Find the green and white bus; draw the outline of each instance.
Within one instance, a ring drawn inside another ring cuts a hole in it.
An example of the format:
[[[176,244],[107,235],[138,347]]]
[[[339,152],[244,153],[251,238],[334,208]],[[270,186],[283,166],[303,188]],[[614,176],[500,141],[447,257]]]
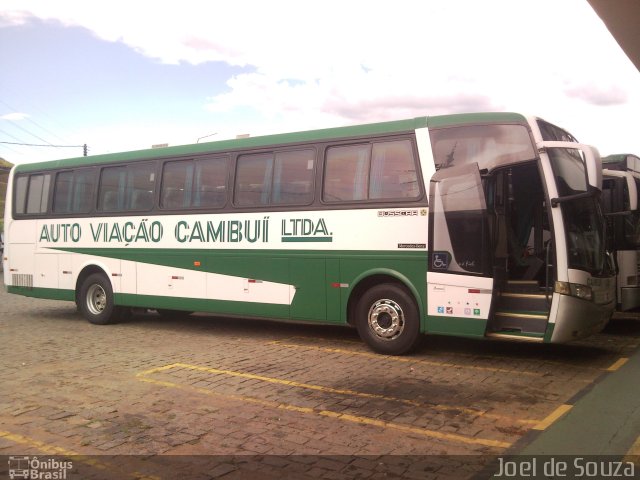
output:
[[[5,216],[6,245],[4,282],[9,292],[28,296],[74,301],[90,323],[107,324],[122,318],[135,308],[190,312],[209,312],[218,315],[353,325],[372,350],[389,354],[408,353],[425,333],[542,342],[566,342],[602,330],[615,308],[615,273],[605,251],[605,221],[598,201],[603,176],[597,150],[576,142],[567,132],[543,120],[512,113],[480,113],[425,117],[396,121],[19,165],[11,171]]]
[[[617,303],[619,311],[628,311],[638,309],[640,305],[640,211],[638,207],[638,192],[640,188],[640,158],[634,155],[626,154],[617,154],[608,156],[602,159],[603,169],[603,209],[607,218],[607,228],[609,244],[615,257],[618,272],[617,279]]]

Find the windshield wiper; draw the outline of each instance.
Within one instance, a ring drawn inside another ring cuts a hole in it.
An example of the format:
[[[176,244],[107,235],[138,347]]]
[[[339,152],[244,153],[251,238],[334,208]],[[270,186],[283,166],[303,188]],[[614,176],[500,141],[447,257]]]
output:
[[[558,206],[561,203],[585,198],[589,198],[597,195],[597,190],[593,191],[589,191],[581,193],[555,198],[550,199],[551,206],[554,208]]]

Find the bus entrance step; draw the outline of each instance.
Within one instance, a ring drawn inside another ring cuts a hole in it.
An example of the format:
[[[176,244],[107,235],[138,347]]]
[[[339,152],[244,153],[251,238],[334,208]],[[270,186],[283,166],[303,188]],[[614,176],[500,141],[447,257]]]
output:
[[[548,319],[548,315],[546,312],[526,311],[496,311],[490,321],[488,330],[492,333],[507,333],[517,335],[524,335],[543,336],[546,331]]]
[[[509,292],[518,293],[540,293],[541,289],[539,282],[532,280],[510,280],[506,282],[505,291]]]
[[[535,334],[531,334],[523,332],[504,330],[506,331],[493,332],[487,333],[487,337],[491,338],[515,340],[531,342],[543,342],[543,335]]]
[[[541,312],[545,313],[549,311],[551,303],[551,298],[543,294],[533,293],[501,292],[497,300],[497,304],[498,310],[505,311],[522,312],[520,311]]]

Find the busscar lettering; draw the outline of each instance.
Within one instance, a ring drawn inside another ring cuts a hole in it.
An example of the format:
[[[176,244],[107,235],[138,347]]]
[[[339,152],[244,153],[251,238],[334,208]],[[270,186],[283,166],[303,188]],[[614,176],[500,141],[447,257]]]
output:
[[[418,216],[418,210],[395,210],[389,211],[385,210],[381,210],[376,214],[380,217],[399,217],[414,216]]]

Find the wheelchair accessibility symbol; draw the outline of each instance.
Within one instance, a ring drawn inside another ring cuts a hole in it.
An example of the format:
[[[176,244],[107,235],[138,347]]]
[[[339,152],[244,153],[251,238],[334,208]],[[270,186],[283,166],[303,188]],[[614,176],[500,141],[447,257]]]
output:
[[[449,265],[449,252],[434,252],[432,255],[432,259],[431,266],[432,264],[432,269],[437,270],[447,270]]]

